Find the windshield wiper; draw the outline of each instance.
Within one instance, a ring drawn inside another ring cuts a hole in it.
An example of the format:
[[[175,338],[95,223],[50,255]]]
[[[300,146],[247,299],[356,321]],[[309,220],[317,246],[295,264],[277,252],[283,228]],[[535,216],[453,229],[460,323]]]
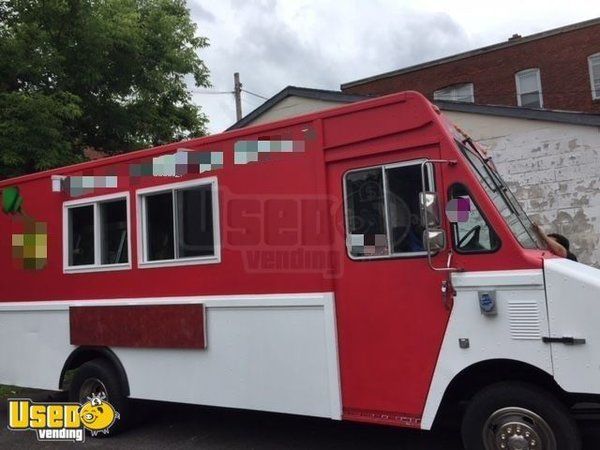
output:
[[[518,217],[520,215],[517,209],[507,194],[510,191],[503,181],[496,172],[492,165],[487,162],[491,162],[491,157],[484,158],[475,145],[470,137],[464,140],[462,144],[468,143],[472,150],[471,152],[465,145],[465,148],[479,160],[483,165],[485,171],[494,186],[493,187],[488,183],[486,178],[482,176],[483,179],[493,192],[498,192],[501,196],[511,212]]]
[[[467,158],[471,164],[473,168],[482,180],[492,192],[496,193],[496,186],[489,183],[488,177],[491,178],[493,179],[489,174],[485,164],[482,160],[478,152],[474,152],[469,149],[466,145],[464,145],[467,140],[464,140],[460,146],[464,154]],[[488,176],[487,178],[479,169],[478,165],[473,161],[469,155],[471,155],[478,161],[483,163],[483,167],[486,172]]]
[[[488,188],[494,193],[498,193],[509,210],[515,217],[532,242],[539,248],[537,241],[530,231],[529,227],[533,227],[533,223],[514,196],[511,190],[500,176],[492,161],[491,157],[483,155],[468,135],[463,141],[457,141],[466,157],[470,160],[472,166],[476,172]],[[472,161],[468,154],[472,155],[483,165],[483,169],[486,173],[490,180],[481,173],[474,161]],[[490,186],[491,181],[494,186]],[[528,228],[525,222],[529,224]]]
[[[492,162],[492,157],[484,157],[474,144],[471,138],[465,139],[471,147],[480,158],[486,171],[494,183],[497,187],[500,194],[511,211],[517,218],[532,241],[536,242],[535,237],[530,232],[529,227],[533,227],[533,223],[529,217],[522,208],[513,193],[499,174]]]
[[[470,145],[470,146],[480,158],[484,164],[487,170],[486,171],[495,182],[496,186],[505,192],[510,192],[510,190],[504,181],[498,173],[491,156],[484,156],[479,150],[475,144],[472,140],[472,138],[468,137],[463,141]]]

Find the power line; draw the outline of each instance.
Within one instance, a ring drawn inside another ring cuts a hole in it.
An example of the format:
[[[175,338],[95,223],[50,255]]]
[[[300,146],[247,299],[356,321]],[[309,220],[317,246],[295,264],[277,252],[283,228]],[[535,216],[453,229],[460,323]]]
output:
[[[254,92],[242,88],[242,84],[240,81],[239,73],[235,72],[234,75],[234,91],[203,89],[195,89],[188,91],[192,94],[209,95],[234,95],[236,114],[236,120],[241,120],[242,116],[242,101],[253,108],[257,107],[241,97],[241,93],[243,92],[264,101],[269,100],[269,98]]]
[[[268,100],[268,97],[263,96],[252,92],[244,89],[242,89],[240,90],[248,94],[255,96],[264,100]]]
[[[264,103],[262,100],[246,95],[245,94],[242,98],[242,102],[248,105],[253,109],[258,107]]]
[[[200,94],[219,95],[226,94],[230,95],[231,94],[235,94],[235,91],[221,91],[199,90],[190,90],[190,93],[196,94]],[[263,96],[244,89],[239,89],[243,92],[259,98],[263,100],[268,100],[268,97]]]
[[[572,90],[548,91],[546,90],[542,91],[542,95],[555,95],[574,94],[578,94],[582,93],[586,94],[592,91],[588,89],[584,89],[582,90]],[[204,94],[215,95],[230,94],[234,94],[234,91],[221,91],[199,90],[191,90],[188,92],[195,94]],[[240,90],[246,93],[255,96],[264,100],[268,100],[269,98],[252,92],[245,89]],[[516,92],[513,90],[495,90],[494,93],[497,94],[511,94],[516,95]],[[394,92],[400,92],[403,90],[393,91]]]
[[[242,98],[242,103],[246,105],[251,109],[254,109],[258,106],[256,105],[251,103],[246,99]]]

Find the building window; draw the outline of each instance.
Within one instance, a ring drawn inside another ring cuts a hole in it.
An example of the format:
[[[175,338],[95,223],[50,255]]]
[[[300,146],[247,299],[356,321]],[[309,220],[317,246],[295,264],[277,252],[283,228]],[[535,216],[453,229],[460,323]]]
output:
[[[65,247],[63,252],[65,272],[81,272],[125,269],[130,268],[129,209],[129,194],[117,194],[113,195],[71,201],[64,204],[64,211],[63,224],[65,237],[64,242]]]
[[[518,105],[523,107],[538,108],[543,108],[543,100],[541,83],[540,70],[536,68],[534,69],[529,69],[518,72],[515,76],[516,78],[516,84]]]
[[[422,190],[421,161],[410,162],[355,170],[346,173],[344,182],[347,232],[347,247],[350,257],[354,259],[426,255],[422,239],[424,228],[421,222],[419,203],[419,194]],[[433,190],[432,173],[426,172],[426,184],[429,190]]]
[[[600,99],[600,53],[592,55],[588,58],[590,78],[592,94],[592,99]]]
[[[216,179],[210,178],[140,190],[138,196],[141,207],[141,245],[140,266],[157,266],[219,262],[220,257],[220,248],[218,236],[218,207]]]
[[[474,103],[474,87],[473,83],[466,83],[462,84],[458,84],[454,85],[441,89],[434,91],[434,100],[450,101],[463,102]]]

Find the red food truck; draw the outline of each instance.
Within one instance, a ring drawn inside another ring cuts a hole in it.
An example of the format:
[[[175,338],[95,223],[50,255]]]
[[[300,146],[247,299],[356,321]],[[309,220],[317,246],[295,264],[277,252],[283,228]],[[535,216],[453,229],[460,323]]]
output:
[[[0,217],[0,383],[47,389],[68,389],[72,401],[82,401],[91,394],[105,394],[125,422],[128,398],[180,402],[296,414],[428,430],[444,417],[462,415],[462,436],[466,449],[577,449],[581,445],[571,409],[579,403],[597,401],[600,390],[599,270],[551,255],[535,240],[531,223],[485,153],[419,93],[405,92],[289,119],[1,181],[3,213]]]

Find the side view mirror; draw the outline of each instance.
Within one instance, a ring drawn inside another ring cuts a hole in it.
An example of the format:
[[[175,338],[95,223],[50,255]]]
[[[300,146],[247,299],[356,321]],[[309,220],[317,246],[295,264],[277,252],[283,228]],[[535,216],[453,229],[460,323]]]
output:
[[[445,268],[439,267],[435,267],[432,262],[432,254],[439,252],[445,248],[446,244],[446,238],[444,230],[441,228],[442,224],[442,217],[440,211],[439,199],[437,193],[428,191],[427,176],[428,172],[430,181],[434,176],[433,164],[447,164],[451,167],[456,166],[457,161],[453,160],[424,160],[421,165],[421,191],[419,195],[419,201],[422,225],[424,229],[423,238],[423,245],[427,252],[428,262],[430,268],[435,271],[444,271],[451,272],[460,270],[451,266],[452,249],[450,249],[446,266]]]
[[[438,228],[441,224],[440,210],[439,205],[438,194],[435,192],[424,191],[419,193],[419,201],[421,216],[421,221],[424,227],[429,228]]]
[[[430,254],[438,252],[444,249],[446,244],[445,232],[440,229],[429,229],[424,232],[423,237],[423,243],[424,247]]]

